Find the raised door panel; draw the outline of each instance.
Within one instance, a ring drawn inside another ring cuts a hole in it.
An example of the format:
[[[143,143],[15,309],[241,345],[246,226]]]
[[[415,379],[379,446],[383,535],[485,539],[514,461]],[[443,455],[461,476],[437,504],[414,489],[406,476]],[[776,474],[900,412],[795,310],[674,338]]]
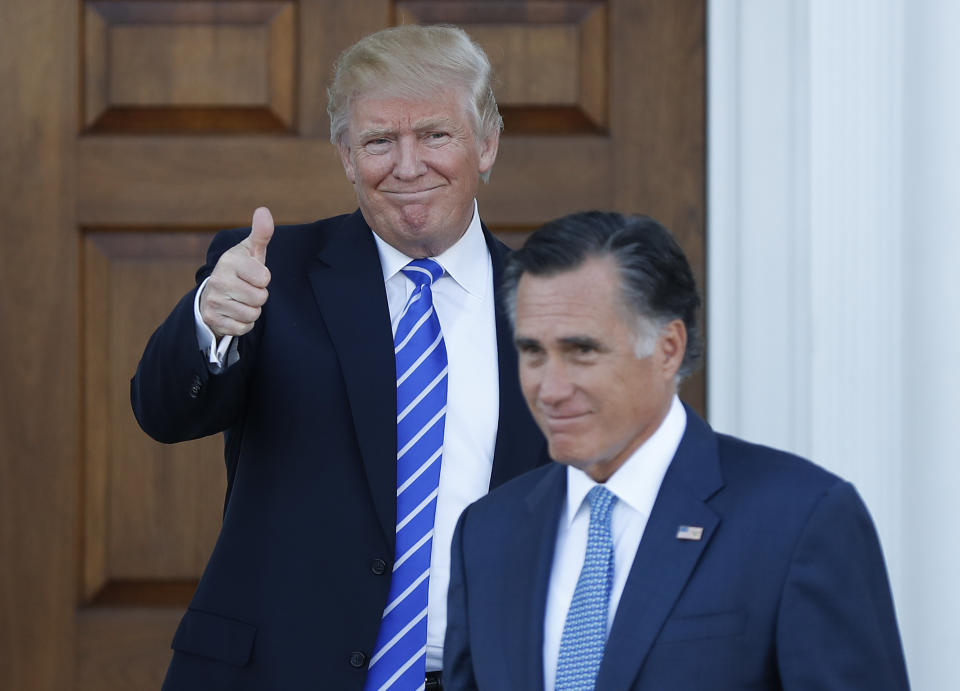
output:
[[[84,4],[83,75],[84,126],[91,132],[185,132],[284,131],[293,127],[296,65],[296,3],[288,1],[190,2],[181,0],[165,2],[128,1],[116,2],[88,2]]]
[[[507,135],[590,132],[601,132],[606,129],[608,96],[606,75],[607,41],[607,3],[602,1],[504,2],[425,0],[400,1],[396,4],[398,23],[446,23],[462,26],[487,52],[496,75],[496,92]]]
[[[84,459],[83,593],[86,602],[110,601],[115,588],[140,583],[145,589],[171,582],[197,580],[218,534],[221,511],[215,498],[224,496],[224,468],[214,460],[221,454],[222,442],[216,436],[170,447],[152,442],[138,427],[129,406],[130,379],[146,340],[191,283],[196,266],[202,261],[210,233],[117,232],[86,232],[83,245],[84,405],[85,452]]]

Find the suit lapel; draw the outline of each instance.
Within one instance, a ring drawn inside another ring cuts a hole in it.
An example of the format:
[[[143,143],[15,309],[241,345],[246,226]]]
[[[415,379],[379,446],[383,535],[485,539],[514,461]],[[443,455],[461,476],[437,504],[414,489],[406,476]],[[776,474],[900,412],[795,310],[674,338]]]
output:
[[[359,211],[345,219],[342,225],[332,233],[318,257],[319,261],[309,273],[309,280],[340,363],[359,445],[376,512],[388,544],[394,544],[396,516],[396,398],[385,393],[395,391],[395,365],[392,334],[381,265],[371,231]]]
[[[484,226],[484,233],[493,266],[493,275],[499,372],[499,417],[490,487],[492,489],[548,460],[544,441],[526,405],[519,385],[517,356],[513,342],[512,329],[502,304],[503,297],[501,287],[505,258],[509,251],[507,247],[495,239]]]
[[[563,466],[556,464],[544,470],[543,476],[528,496],[513,538],[505,553],[509,569],[509,576],[504,582],[502,608],[511,618],[511,625],[504,627],[505,647],[510,667],[510,678],[515,681],[514,688],[535,691],[543,690],[543,626],[548,588],[555,547],[559,516],[566,493],[566,472]]]
[[[704,502],[722,486],[714,432],[688,407],[687,429],[663,482],[646,527],[615,615],[596,684],[597,691],[625,691],[631,687],[660,631],[718,526],[720,517]],[[700,540],[681,540],[676,537],[680,525],[703,527],[703,534]]]
[[[381,267],[372,232],[358,210],[345,219],[341,227],[332,233],[308,277],[341,365],[363,461],[378,517],[388,543],[392,545],[395,536],[396,446],[395,430],[396,410],[395,396],[384,396],[382,392],[395,390],[395,366],[392,332]],[[524,402],[517,377],[517,362],[510,325],[500,305],[501,293],[500,286],[507,249],[483,227],[493,269],[499,373],[500,411],[490,487],[495,487],[544,461],[545,444]],[[383,434],[384,429],[391,429],[394,434]]]

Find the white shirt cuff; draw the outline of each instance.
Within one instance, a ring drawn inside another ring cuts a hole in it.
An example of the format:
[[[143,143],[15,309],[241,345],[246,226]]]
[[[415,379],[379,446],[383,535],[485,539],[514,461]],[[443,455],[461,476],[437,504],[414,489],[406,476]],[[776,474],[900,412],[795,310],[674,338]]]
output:
[[[206,357],[212,372],[219,373],[224,367],[225,359],[228,367],[239,359],[239,355],[235,347],[231,349],[234,338],[228,335],[223,337],[218,344],[215,335],[202,319],[200,312],[200,298],[205,285],[209,280],[209,276],[201,283],[196,292],[194,304],[194,313],[197,339],[199,347]]]

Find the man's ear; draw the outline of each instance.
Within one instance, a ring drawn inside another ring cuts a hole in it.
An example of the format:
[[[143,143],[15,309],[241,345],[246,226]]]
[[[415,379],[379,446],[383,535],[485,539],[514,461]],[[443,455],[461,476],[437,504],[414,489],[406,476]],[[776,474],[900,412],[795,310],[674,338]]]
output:
[[[338,150],[340,155],[341,161],[344,168],[347,179],[352,184],[356,183],[355,169],[352,160],[350,147],[345,143],[341,142],[338,146]]]
[[[659,369],[665,379],[670,380],[674,379],[683,362],[687,341],[687,332],[683,321],[679,319],[674,319],[661,331],[658,341],[656,351]]]
[[[479,146],[479,173],[482,175],[490,171],[495,161],[497,155],[499,143],[499,132],[495,132],[494,134],[480,141]]]

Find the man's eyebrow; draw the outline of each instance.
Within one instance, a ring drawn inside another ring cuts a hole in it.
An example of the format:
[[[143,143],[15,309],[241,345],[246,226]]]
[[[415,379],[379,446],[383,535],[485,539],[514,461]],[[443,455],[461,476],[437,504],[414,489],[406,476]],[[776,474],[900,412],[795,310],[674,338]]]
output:
[[[602,346],[600,342],[594,338],[584,335],[576,336],[569,336],[558,339],[561,345],[568,348],[591,348],[597,350],[603,350]]]
[[[435,118],[427,118],[417,122],[412,128],[416,132],[421,133],[436,130],[451,130],[456,129],[456,123],[448,118],[442,117]],[[396,131],[391,128],[372,128],[358,132],[361,141],[386,137],[388,138],[396,135]]]
[[[380,138],[390,136],[394,134],[393,130],[386,128],[375,128],[362,131],[358,134],[361,141]]]
[[[607,350],[602,342],[592,337],[584,335],[573,335],[559,338],[556,341],[563,349],[583,349],[585,348],[601,351]],[[514,337],[514,343],[517,348],[541,347],[541,343],[537,338],[521,336]]]
[[[444,117],[436,117],[434,118],[427,118],[419,121],[414,124],[413,129],[414,131],[421,132],[435,130],[439,129],[444,130],[453,129],[456,127],[456,123],[448,118]]]

